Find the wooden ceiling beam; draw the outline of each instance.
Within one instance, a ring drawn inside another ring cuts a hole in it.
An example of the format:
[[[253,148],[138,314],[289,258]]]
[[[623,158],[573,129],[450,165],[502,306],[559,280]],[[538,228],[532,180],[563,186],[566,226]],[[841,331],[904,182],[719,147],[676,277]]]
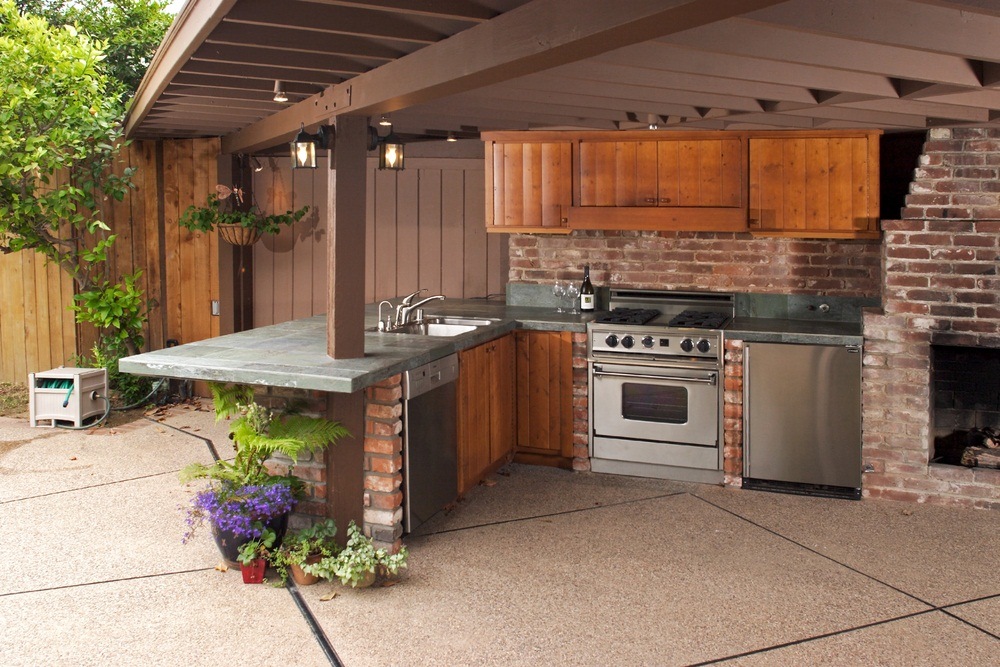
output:
[[[316,71],[334,72],[352,76],[362,73],[380,65],[380,61],[335,55],[317,54],[303,54],[285,50],[270,49],[254,46],[238,46],[214,44],[205,44],[191,56],[192,60],[225,63],[231,66],[234,74],[240,74],[244,66],[249,65],[281,67],[311,72]]]
[[[301,103],[298,110],[286,110],[222,140],[225,152],[246,152],[293,131],[302,117],[317,114],[313,122],[344,113],[377,115],[508,80],[604,53],[610,50],[697,27],[775,4],[782,0],[633,0],[627,3],[596,3],[591,0],[535,0],[452,37],[372,70],[328,91],[325,105],[318,98]],[[331,107],[328,101],[336,95],[339,106]]]
[[[244,75],[263,79],[278,80],[302,80],[302,69],[294,69],[262,65],[246,64],[242,66]],[[183,70],[184,73],[218,75],[230,75],[234,72],[231,64],[194,60],[189,60]],[[333,72],[316,70],[311,72],[309,80],[314,83],[314,88],[323,84],[332,85],[344,81],[346,77]]]

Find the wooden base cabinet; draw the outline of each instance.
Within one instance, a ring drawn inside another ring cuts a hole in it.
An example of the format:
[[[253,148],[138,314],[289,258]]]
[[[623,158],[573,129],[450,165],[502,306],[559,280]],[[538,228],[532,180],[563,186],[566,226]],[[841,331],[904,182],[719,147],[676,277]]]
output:
[[[494,340],[459,352],[458,409],[458,455],[459,493],[464,493],[476,485],[486,476],[510,460],[514,449],[514,395],[515,387],[514,376],[515,358],[513,333]]]
[[[515,461],[526,463],[572,468],[573,442],[573,393],[572,336],[570,332],[536,331],[518,331],[514,333],[516,341],[517,431]]]

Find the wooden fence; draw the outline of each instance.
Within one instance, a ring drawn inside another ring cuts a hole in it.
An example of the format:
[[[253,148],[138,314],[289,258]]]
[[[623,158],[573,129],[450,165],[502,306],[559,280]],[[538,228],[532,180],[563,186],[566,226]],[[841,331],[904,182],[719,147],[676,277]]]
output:
[[[135,142],[123,150],[115,170],[119,172],[127,166],[136,167],[135,186],[123,201],[112,204],[106,220],[118,236],[109,261],[115,278],[142,268],[141,286],[151,304],[146,332],[146,349],[161,349],[172,338],[185,343],[219,334],[219,322],[210,315],[211,300],[219,298],[217,235],[194,234],[181,229],[176,222],[180,213],[192,203],[202,204],[217,182],[219,139],[203,139],[179,141]],[[56,267],[46,265],[42,257],[32,251],[0,256],[0,381],[25,383],[28,373],[76,363],[77,355],[88,355],[98,336],[92,327],[77,326],[69,309],[75,289],[71,277]]]

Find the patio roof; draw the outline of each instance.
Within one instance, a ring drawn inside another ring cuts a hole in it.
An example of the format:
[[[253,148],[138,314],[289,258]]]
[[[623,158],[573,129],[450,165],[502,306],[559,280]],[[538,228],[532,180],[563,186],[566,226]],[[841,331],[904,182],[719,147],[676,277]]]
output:
[[[389,114],[397,133],[430,137],[477,136],[480,131],[506,129],[636,129],[655,124],[661,129],[768,129],[871,128],[918,131],[932,126],[995,125],[1000,117],[1000,4],[994,0],[629,0],[282,0],[189,0],[177,17],[140,88],[126,126],[132,138],[221,136],[224,152],[254,152],[289,140],[302,124],[312,127],[342,114],[374,116]],[[273,102],[275,80],[284,82],[290,102]]]

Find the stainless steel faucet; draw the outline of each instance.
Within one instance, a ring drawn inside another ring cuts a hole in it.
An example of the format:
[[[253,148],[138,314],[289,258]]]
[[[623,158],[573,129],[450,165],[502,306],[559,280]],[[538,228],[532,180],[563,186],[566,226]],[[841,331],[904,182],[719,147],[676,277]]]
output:
[[[435,295],[423,299],[414,304],[410,305],[409,303],[397,307],[397,318],[396,327],[407,324],[409,321],[410,315],[413,311],[417,310],[423,305],[431,301],[438,300],[443,300],[447,297],[443,295]]]

